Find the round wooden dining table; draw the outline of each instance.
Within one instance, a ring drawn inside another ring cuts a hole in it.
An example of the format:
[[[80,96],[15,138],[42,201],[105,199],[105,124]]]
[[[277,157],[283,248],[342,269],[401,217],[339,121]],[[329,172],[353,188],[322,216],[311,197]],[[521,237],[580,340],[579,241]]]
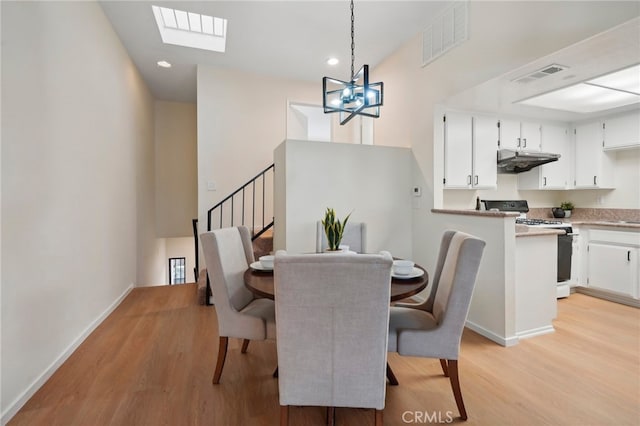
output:
[[[415,267],[425,272],[419,277],[407,279],[403,279],[392,277],[391,284],[391,292],[390,301],[393,302],[407,298],[418,293],[427,287],[429,280],[428,272],[419,265],[415,264]],[[274,299],[274,279],[273,270],[265,271],[249,268],[244,274],[244,278],[245,286],[256,295],[265,298]]]

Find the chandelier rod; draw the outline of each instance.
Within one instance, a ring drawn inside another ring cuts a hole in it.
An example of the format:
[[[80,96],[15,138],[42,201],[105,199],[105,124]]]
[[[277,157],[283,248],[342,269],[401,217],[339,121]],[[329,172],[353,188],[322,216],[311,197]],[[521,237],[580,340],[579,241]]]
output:
[[[354,61],[355,63],[355,41],[354,32],[355,34],[354,27],[354,2],[355,1],[351,0],[350,6],[351,16],[351,81],[355,81]]]

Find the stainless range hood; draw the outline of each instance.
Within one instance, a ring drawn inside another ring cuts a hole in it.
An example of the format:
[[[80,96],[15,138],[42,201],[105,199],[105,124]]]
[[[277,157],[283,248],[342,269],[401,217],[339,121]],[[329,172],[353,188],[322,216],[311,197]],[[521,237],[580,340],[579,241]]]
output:
[[[525,151],[519,151],[508,149],[498,150],[497,161],[498,172],[512,174],[524,172],[528,171],[535,167],[558,160],[560,156],[559,154]]]

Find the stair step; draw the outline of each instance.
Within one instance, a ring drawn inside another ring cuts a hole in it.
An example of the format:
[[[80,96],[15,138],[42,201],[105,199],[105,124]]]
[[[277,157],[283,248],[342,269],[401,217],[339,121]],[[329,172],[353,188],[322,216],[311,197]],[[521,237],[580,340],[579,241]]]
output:
[[[201,269],[199,273],[197,284],[197,303],[200,305],[205,305],[206,297],[206,289],[207,273],[207,269]]]
[[[273,235],[270,230],[261,235],[260,237],[253,241],[254,255],[255,259],[259,259],[259,257],[273,253]]]

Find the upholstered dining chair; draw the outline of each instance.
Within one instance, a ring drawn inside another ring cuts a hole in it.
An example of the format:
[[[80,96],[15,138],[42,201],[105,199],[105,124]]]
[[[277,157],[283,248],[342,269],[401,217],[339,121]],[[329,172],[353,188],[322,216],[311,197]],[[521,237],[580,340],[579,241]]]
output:
[[[392,259],[388,252],[377,255],[331,254],[288,255],[283,251],[277,251],[274,272],[278,363],[279,373],[279,397],[281,408],[281,425],[288,425],[289,405],[328,407],[328,424],[334,424],[335,407],[375,408],[375,425],[382,425],[386,391],[386,370],[388,321]]]
[[[218,321],[219,345],[217,361],[213,379],[214,385],[219,383],[226,357],[229,337],[243,339],[241,353],[246,353],[250,340],[275,339],[275,306],[273,300],[257,298],[245,287],[243,274],[254,260],[250,234],[248,228],[240,227],[224,228],[201,234],[200,238],[210,281],[212,286],[215,308]]]
[[[389,351],[408,356],[439,358],[445,376],[449,377],[455,400],[462,419],[466,421],[467,417],[459,382],[458,361],[461,337],[467,316],[479,266],[485,245],[484,241],[462,232],[447,230],[443,235],[431,291],[427,300],[420,304],[397,304],[390,309]]]
[[[358,253],[366,253],[366,224],[358,222],[347,222],[341,244],[349,246],[349,250]],[[317,221],[316,244],[316,252],[319,253],[324,252],[328,245],[326,235],[321,221]]]

